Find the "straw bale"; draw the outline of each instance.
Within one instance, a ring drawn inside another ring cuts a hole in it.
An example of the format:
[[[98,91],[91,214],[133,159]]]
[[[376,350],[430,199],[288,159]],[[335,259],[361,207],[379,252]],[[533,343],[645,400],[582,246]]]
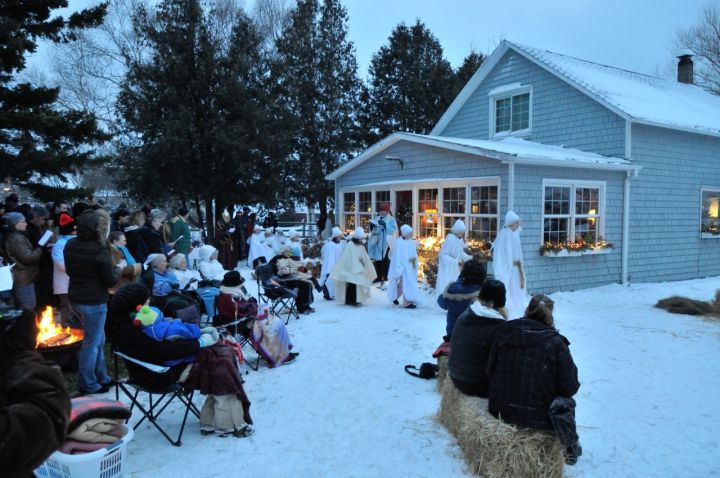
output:
[[[463,394],[456,388],[451,380],[445,380],[442,389],[442,398],[439,419],[456,438],[471,472],[486,478],[561,478],[563,474],[564,460],[563,449],[556,436],[543,432],[518,428],[495,418],[487,412],[487,400],[479,397],[471,397]]]
[[[438,372],[437,375],[437,383],[438,391],[442,391],[442,386],[444,382],[447,377],[448,371],[448,363],[449,357],[446,355],[441,355],[437,357]]]

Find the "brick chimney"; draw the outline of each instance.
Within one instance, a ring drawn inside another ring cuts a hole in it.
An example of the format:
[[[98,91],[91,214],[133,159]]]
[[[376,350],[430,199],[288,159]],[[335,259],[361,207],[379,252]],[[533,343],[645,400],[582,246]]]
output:
[[[694,84],[694,79],[693,66],[692,55],[688,54],[683,54],[685,55],[678,56],[678,66],[677,81],[683,83],[690,84]]]

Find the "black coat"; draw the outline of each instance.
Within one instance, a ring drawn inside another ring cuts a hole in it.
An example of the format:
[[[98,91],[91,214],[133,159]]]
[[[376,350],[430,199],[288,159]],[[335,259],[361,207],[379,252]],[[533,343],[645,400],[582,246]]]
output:
[[[487,397],[488,390],[487,367],[497,327],[505,322],[501,314],[493,309],[484,306],[477,302],[473,302],[458,318],[455,324],[451,340],[451,351],[448,364],[448,372],[451,378],[473,385],[478,395]]]
[[[489,368],[489,412],[509,423],[524,427],[543,430],[553,430],[548,408],[557,396],[572,397],[579,389],[578,373],[569,350],[569,341],[554,328],[532,319],[524,318],[507,322],[498,328]]]
[[[139,229],[139,234],[147,248],[147,256],[135,259],[141,262],[144,262],[149,254],[158,253],[163,253],[163,247],[164,242],[159,231],[155,230],[149,223]]]

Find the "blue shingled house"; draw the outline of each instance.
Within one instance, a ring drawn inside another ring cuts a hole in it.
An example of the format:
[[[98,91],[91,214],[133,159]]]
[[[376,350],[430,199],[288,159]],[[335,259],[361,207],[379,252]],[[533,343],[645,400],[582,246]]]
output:
[[[380,202],[390,202],[399,222],[411,224],[419,237],[444,236],[458,217],[464,219],[472,235],[493,241],[507,209],[516,211],[523,219],[522,239],[529,291],[576,290],[611,283],[666,281],[720,275],[720,98],[692,84],[692,60],[688,57],[680,57],[678,83],[503,41],[455,99],[429,135],[396,133],[378,142],[326,177],[336,184],[336,218],[346,230],[367,223]]]

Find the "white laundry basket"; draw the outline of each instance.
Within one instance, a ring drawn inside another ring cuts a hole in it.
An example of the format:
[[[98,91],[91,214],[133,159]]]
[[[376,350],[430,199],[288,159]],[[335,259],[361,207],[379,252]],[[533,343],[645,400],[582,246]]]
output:
[[[84,454],[70,455],[56,451],[34,472],[38,478],[115,478],[122,477],[127,445],[134,437],[133,427],[128,427],[128,432],[124,437],[116,442],[98,450]]]

